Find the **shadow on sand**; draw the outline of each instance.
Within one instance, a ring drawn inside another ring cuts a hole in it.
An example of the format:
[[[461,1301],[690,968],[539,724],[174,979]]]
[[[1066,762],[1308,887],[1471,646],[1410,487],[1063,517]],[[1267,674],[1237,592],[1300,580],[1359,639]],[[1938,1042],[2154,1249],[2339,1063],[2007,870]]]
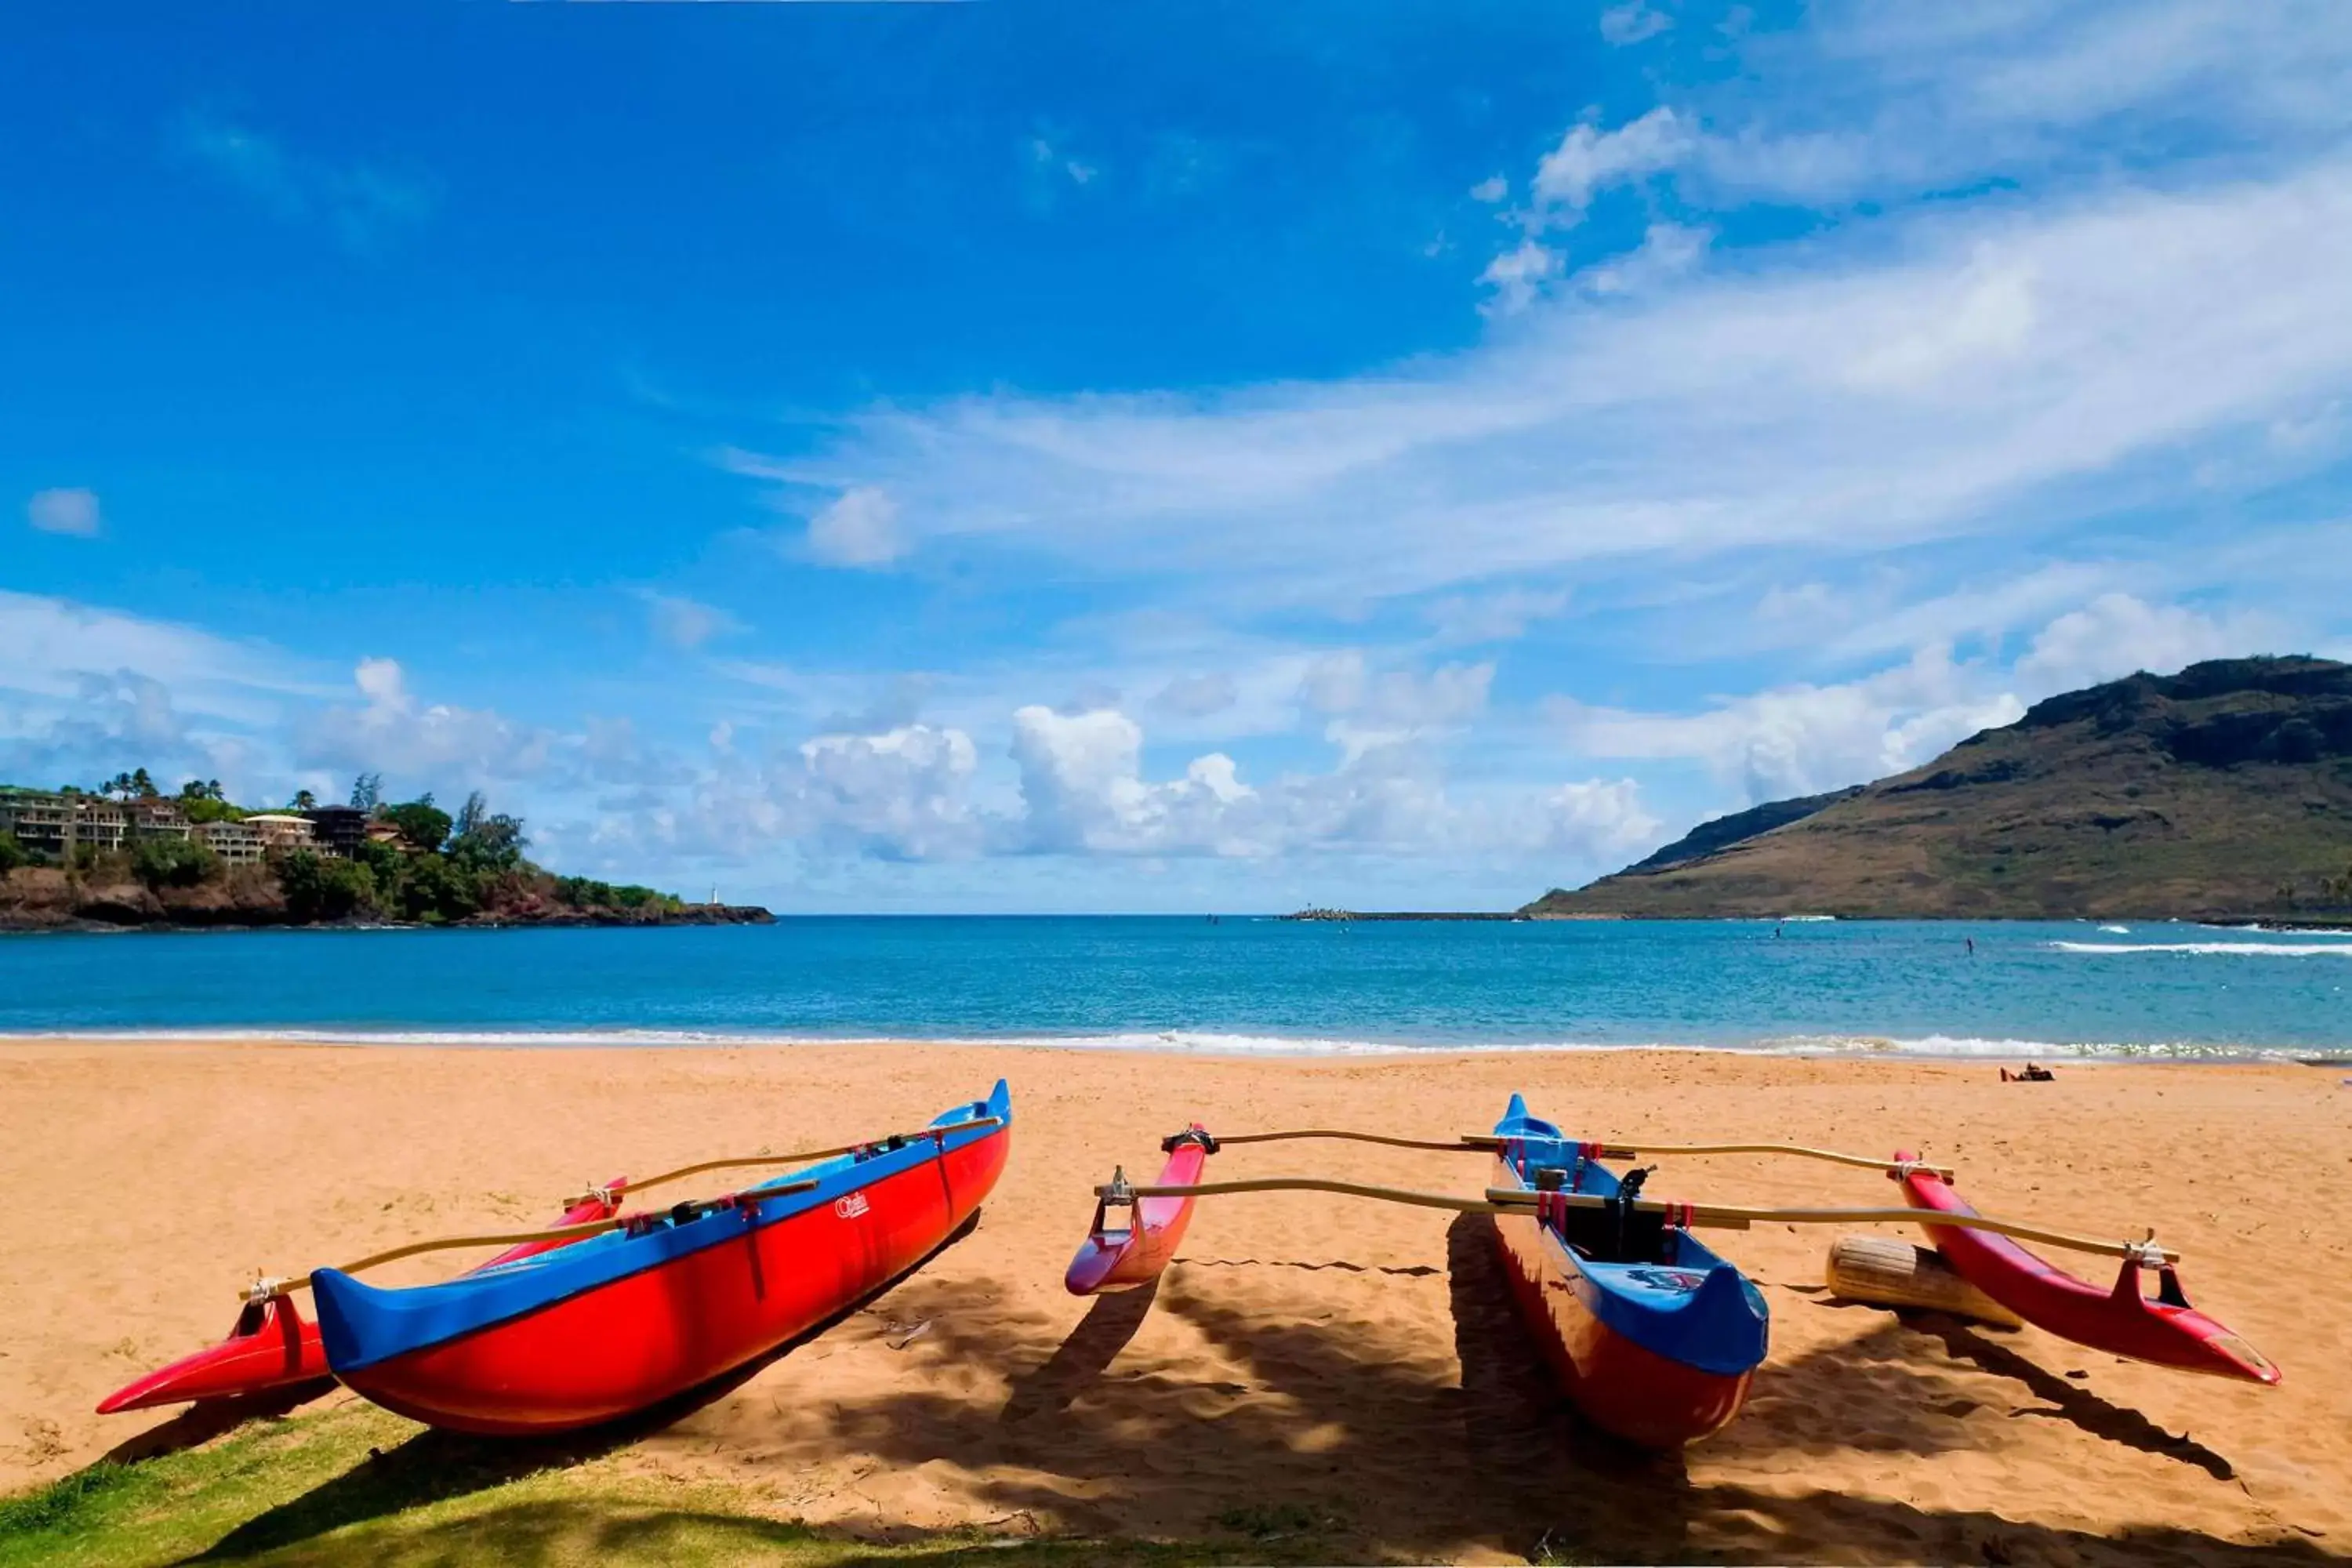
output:
[[[1444,1271],[1434,1266],[1366,1266],[1341,1259],[1318,1261],[1279,1259],[1200,1258],[1178,1257],[1173,1263],[1192,1268],[1269,1268],[1318,1272],[1329,1270],[1356,1274],[1373,1274],[1399,1278],[1433,1278]]]
[[[1096,1531],[1223,1540],[1278,1515],[1307,1520],[1319,1550],[1334,1560],[1453,1556],[1473,1546],[1574,1560],[1777,1562],[1795,1557],[1984,1563],[2347,1564],[2311,1541],[2253,1546],[2185,1528],[2131,1528],[2113,1536],[2008,1520],[1989,1510],[1931,1510],[1885,1499],[1801,1489],[1808,1455],[1885,1447],[1931,1455],[1980,1443],[1984,1428],[1955,1417],[1979,1405],[1900,1322],[1772,1369],[1757,1392],[1771,1418],[1742,1420],[1717,1442],[1776,1467],[1789,1485],[1696,1481],[1682,1457],[1643,1453],[1584,1426],[1565,1405],[1512,1306],[1487,1218],[1465,1215],[1446,1232],[1445,1285],[1453,1342],[1432,1342],[1424,1317],[1401,1320],[1291,1293],[1277,1279],[1245,1295],[1179,1268],[1152,1299],[1105,1298],[1042,1359],[1035,1348],[1047,1321],[972,1285],[919,1279],[894,1309],[931,1320],[940,1354],[998,1368],[1014,1392],[997,1413],[916,1384],[837,1411],[829,1427],[845,1447],[908,1468],[941,1458],[963,1470],[982,1504]],[[2071,1414],[2092,1435],[2206,1464],[2077,1402]],[[1214,1348],[1213,1374],[1194,1348],[1139,1331],[1153,1310],[1180,1320]],[[1865,1407],[1874,1426],[1857,1433],[1853,1420]],[[2017,1373],[1990,1345],[1996,1373]]]
[[[2224,1457],[2183,1435],[2171,1435],[2138,1411],[2116,1405],[2039,1366],[2011,1349],[1990,1341],[1968,1326],[1948,1318],[1921,1316],[1911,1325],[1939,1339],[1952,1357],[1975,1363],[1985,1371],[2021,1383],[2053,1409],[2020,1408],[2011,1415],[2053,1417],[2063,1420],[2094,1436],[2199,1467],[2218,1480],[2235,1480],[2237,1471]]]
[[[1976,1372],[1961,1377],[1893,1319],[1853,1341],[1766,1367],[1748,1415],[1715,1441],[1779,1480],[1697,1481],[1682,1457],[1640,1453],[1584,1426],[1565,1405],[1513,1308],[1487,1218],[1465,1215],[1446,1230],[1443,1303],[1410,1279],[1333,1289],[1308,1276],[1176,1269],[1155,1289],[1100,1298],[1074,1330],[985,1282],[919,1276],[895,1287],[891,1315],[928,1323],[928,1355],[998,1374],[1011,1392],[1001,1406],[913,1377],[876,1395],[824,1407],[824,1441],[898,1469],[946,1460],[985,1508],[1103,1533],[1192,1538],[1241,1559],[1451,1557],[1475,1547],[1568,1560],[1774,1562],[1798,1557],[2006,1563],[2352,1565],[2310,1540],[2254,1546],[2180,1527],[2135,1527],[2109,1535],[1833,1491],[1802,1489],[1808,1456],[1881,1448],[1931,1455],[1983,1442],[1982,1373],[2015,1379],[2085,1434],[2192,1464],[2220,1483],[2228,1463],[1965,1331],[1930,1328]],[[237,1529],[206,1554],[216,1558],[300,1543],[342,1525],[465,1495],[612,1451],[719,1398],[793,1347],[626,1424],[557,1440],[493,1442],[425,1432]],[[595,1558],[625,1550],[759,1552],[792,1531],[766,1521],[584,1497],[520,1500],[403,1538],[403,1557],[447,1561],[510,1539],[519,1555]],[[924,1561],[958,1562],[971,1546],[918,1542]],[[1119,1550],[1072,1541],[1070,1562],[1116,1561]],[[1181,1332],[1142,1334],[1152,1311],[1176,1319]]]
[[[1140,1288],[1097,1296],[1081,1323],[1066,1338],[1045,1365],[1014,1380],[1000,1419],[1007,1424],[1024,1421],[1041,1413],[1063,1411],[1078,1394],[1095,1383],[1139,1330],[1159,1291],[1158,1279]]]

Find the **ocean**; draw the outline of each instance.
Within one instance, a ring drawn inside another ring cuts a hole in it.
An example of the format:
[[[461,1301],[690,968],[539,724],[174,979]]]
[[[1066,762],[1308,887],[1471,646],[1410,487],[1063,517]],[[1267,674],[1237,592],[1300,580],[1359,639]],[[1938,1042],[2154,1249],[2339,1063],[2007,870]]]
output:
[[[1229,917],[806,917],[763,927],[462,931],[399,930],[68,934],[0,936],[0,1033],[272,1037],[350,1041],[647,1044],[921,1038],[1126,1048],[1315,1055],[1430,1048],[1683,1045],[1792,1053],[1895,1052],[1952,1057],[2231,1057],[2337,1051],[2352,1046],[2352,932],[2274,932],[2178,924],[1830,921],[1318,923]]]

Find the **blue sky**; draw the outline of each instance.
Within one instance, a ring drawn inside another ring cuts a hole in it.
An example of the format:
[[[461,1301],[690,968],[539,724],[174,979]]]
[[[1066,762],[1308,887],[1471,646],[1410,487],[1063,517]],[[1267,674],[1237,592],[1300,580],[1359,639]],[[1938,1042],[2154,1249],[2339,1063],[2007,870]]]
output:
[[[2352,649],[2352,14],[2336,4],[1372,5],[1324,5],[20,6],[0,67],[0,777],[49,784],[131,767],[223,780],[249,803],[343,792],[357,770],[522,812],[546,863],[810,910],[1502,907],[1614,868],[1712,814],[1905,768],[2053,690],[2226,653]]]

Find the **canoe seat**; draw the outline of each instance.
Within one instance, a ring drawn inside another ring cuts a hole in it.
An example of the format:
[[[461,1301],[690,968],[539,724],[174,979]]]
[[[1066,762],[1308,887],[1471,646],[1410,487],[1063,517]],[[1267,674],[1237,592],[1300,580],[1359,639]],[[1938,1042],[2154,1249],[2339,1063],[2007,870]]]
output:
[[[1633,1207],[1652,1166],[1627,1171],[1604,1207],[1569,1209],[1553,1222],[1563,1241],[1588,1261],[1617,1264],[1671,1264],[1678,1260],[1678,1233],[1666,1225],[1664,1214]],[[1559,1166],[1542,1166],[1531,1172],[1538,1191],[1559,1191],[1566,1185],[1568,1173]]]

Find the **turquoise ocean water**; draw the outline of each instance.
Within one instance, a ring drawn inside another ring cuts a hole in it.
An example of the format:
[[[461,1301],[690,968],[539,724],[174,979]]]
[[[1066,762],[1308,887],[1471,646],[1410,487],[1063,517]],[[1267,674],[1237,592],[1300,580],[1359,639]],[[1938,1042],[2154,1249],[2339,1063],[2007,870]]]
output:
[[[1297,923],[1229,915],[1222,918],[797,918],[763,928],[70,934],[0,937],[0,1033],[253,1033],[353,1039],[668,1042],[849,1038],[971,1039],[1171,1049],[1339,1053],[1378,1048],[1675,1044],[1802,1052],[1896,1050],[1937,1055],[2308,1054],[2352,1048],[2352,933],[2268,932],[2176,924],[1837,922]]]

